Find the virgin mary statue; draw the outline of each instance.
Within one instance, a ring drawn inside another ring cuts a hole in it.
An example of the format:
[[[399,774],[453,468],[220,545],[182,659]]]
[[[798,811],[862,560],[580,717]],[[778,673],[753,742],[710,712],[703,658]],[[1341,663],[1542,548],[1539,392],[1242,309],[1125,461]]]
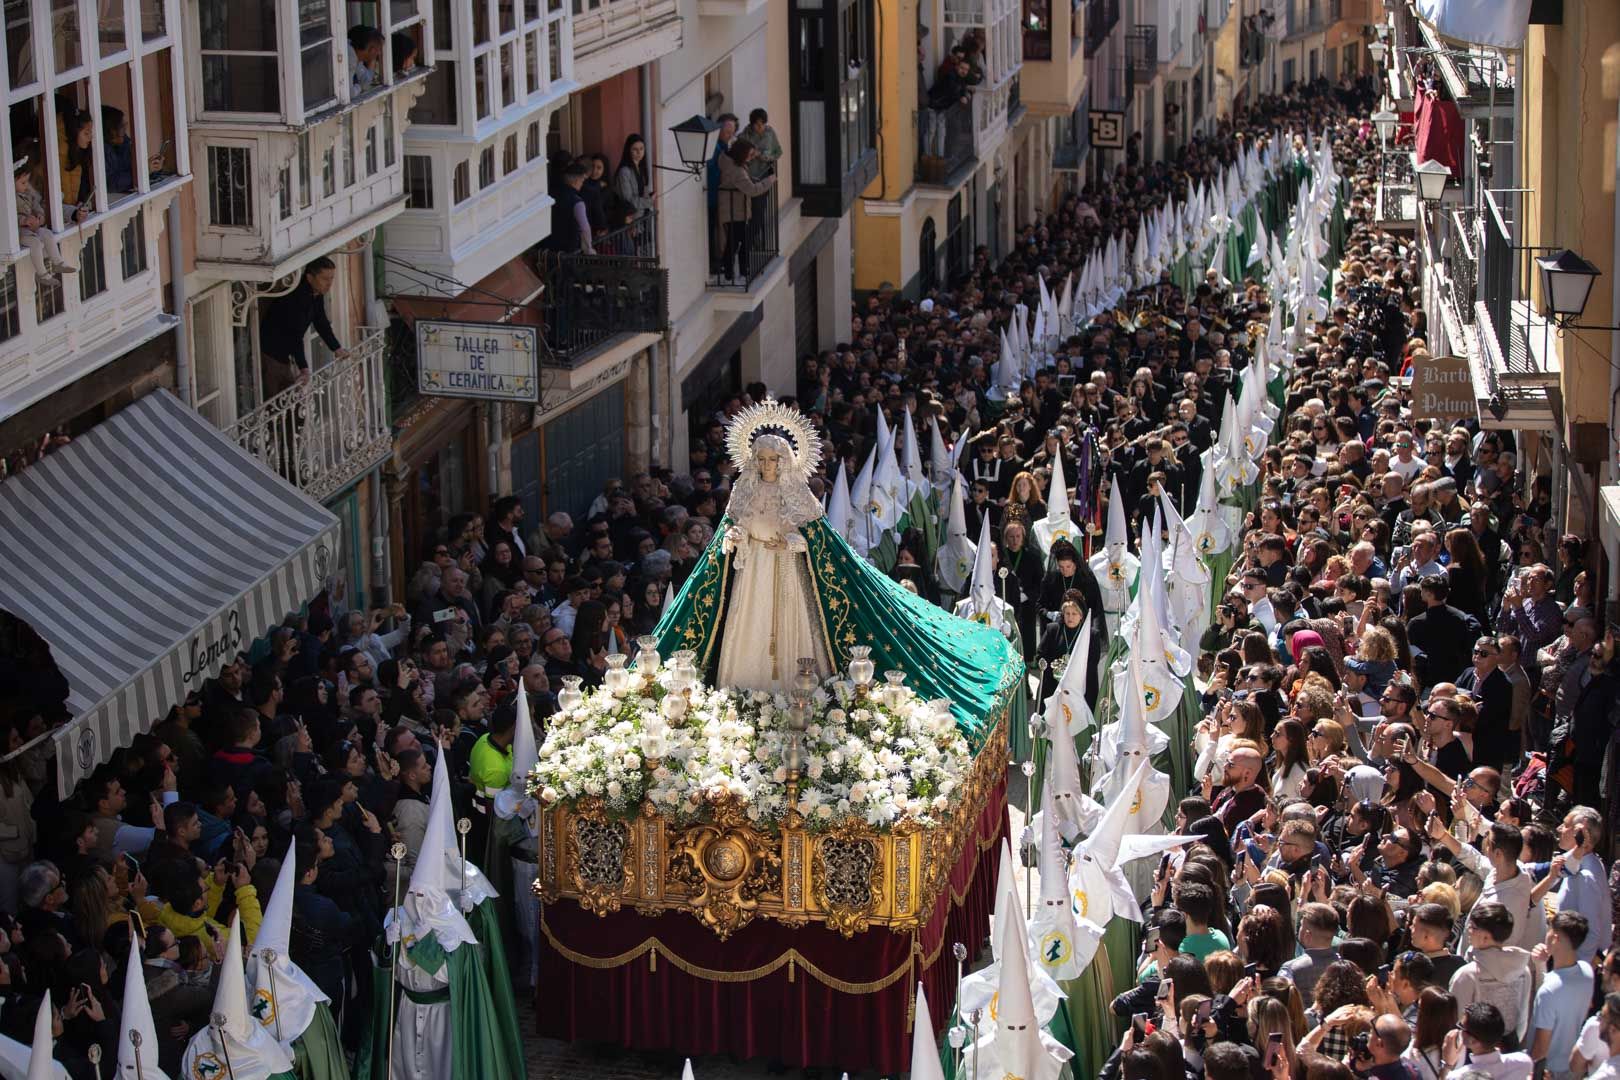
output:
[[[904,588],[858,556],[826,521],[824,510],[809,486],[822,456],[818,437],[803,414],[769,399],[740,412],[727,427],[727,449],[737,472],[725,518],[655,631],[661,653],[690,648],[705,676],[716,686],[773,691],[790,690],[802,663],[808,662],[820,678],[845,670],[856,648],[865,647],[877,673],[904,672],[908,686],[926,699],[948,698],[959,725],[975,749],[1003,714],[1022,725],[1027,708],[1019,686],[1024,666],[1002,634],[986,626],[958,618]]]
[[[832,672],[828,646],[819,630],[808,561],[809,546],[800,527],[825,516],[795,461],[792,444],[781,435],[768,433],[757,436],[744,451],[727,509],[730,521],[721,538],[721,552],[730,556],[733,568],[732,595],[719,657],[719,682],[721,686],[790,691],[800,658],[813,660],[816,673],[823,678]]]

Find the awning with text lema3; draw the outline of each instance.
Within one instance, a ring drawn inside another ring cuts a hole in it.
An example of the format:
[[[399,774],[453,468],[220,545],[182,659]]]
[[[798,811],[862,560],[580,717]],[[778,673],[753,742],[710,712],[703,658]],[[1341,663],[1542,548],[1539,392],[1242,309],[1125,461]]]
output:
[[[61,449],[0,484],[0,607],[28,622],[46,642],[70,689],[66,705],[72,721],[53,732],[62,797],[116,751],[150,728],[259,636],[325,588],[339,548],[338,518],[228,439],[166,390],[149,394]]]

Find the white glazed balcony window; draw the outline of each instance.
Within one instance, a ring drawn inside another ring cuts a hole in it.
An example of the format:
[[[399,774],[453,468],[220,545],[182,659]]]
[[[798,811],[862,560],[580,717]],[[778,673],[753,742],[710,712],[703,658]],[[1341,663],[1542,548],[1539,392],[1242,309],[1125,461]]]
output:
[[[188,150],[175,133],[183,131],[183,103],[174,98],[184,73],[170,37],[145,30],[154,0],[103,0],[99,6],[50,0],[3,0],[4,49],[0,51],[0,94],[8,111],[8,123],[0,133],[0,171],[10,178],[21,164],[47,207],[48,225],[63,244],[82,244],[104,214],[189,171]],[[20,253],[14,184],[0,184],[0,253]],[[164,0],[158,28],[169,26],[169,13]],[[138,36],[127,32],[130,26],[144,27]]]
[[[330,0],[298,0],[298,26],[299,70],[301,75],[304,111],[305,115],[322,111],[338,101],[338,93],[334,47],[335,40]]]

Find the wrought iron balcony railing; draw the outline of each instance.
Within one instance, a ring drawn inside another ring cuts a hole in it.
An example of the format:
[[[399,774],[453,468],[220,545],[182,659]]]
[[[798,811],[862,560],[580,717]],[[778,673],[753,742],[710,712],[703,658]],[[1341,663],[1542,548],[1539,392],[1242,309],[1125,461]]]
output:
[[[280,475],[316,499],[323,498],[343,489],[390,453],[392,442],[385,377],[385,332],[368,328],[348,356],[310,373],[308,380],[282,391],[226,429],[224,434]]]
[[[919,141],[916,175],[917,182],[934,185],[948,185],[976,156],[976,141],[974,123],[974,103],[971,99],[965,102],[959,102],[942,111],[924,107],[917,112],[918,137]]]
[[[1089,59],[1099,50],[1119,21],[1120,15],[1120,0],[1088,0],[1085,9],[1085,23],[1084,56]]]
[[[720,188],[716,206],[709,209],[710,263],[707,283],[709,288],[748,290],[780,252],[778,198],[778,189],[774,187],[755,197],[730,188]]]
[[[540,251],[540,275],[546,286],[538,305],[547,352],[541,356],[543,365],[573,367],[610,340],[624,333],[661,332],[668,327],[668,274],[659,264],[656,239],[656,213],[650,211],[624,227],[593,242],[596,254]]]
[[[1129,68],[1140,82],[1151,78],[1158,61],[1157,46],[1158,31],[1156,26],[1149,24],[1138,24],[1126,34],[1127,55]]]

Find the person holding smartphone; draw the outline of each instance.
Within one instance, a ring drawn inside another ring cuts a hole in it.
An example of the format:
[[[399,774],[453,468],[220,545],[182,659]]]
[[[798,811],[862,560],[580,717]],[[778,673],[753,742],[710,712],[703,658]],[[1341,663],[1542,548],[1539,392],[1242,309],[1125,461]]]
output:
[[[1550,894],[1552,899],[1551,911],[1575,911],[1587,919],[1589,931],[1576,950],[1577,958],[1590,964],[1598,951],[1608,951],[1612,943],[1613,931],[1611,896],[1603,863],[1596,851],[1601,841],[1603,820],[1599,811],[1587,806],[1577,806],[1566,814],[1555,834],[1561,850],[1546,867],[1547,872],[1531,893],[1532,902],[1541,905]],[[1538,866],[1531,870],[1538,873],[1543,869]]]

